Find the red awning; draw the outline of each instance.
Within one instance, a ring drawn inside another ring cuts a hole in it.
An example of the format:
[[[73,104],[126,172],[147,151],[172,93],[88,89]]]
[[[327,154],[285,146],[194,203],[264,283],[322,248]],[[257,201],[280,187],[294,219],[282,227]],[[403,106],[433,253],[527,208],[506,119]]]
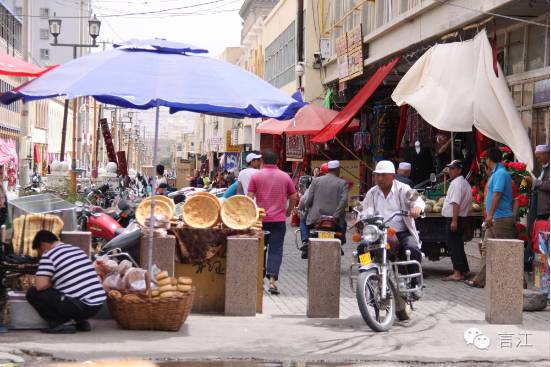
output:
[[[335,116],[331,122],[327,125],[316,135],[311,140],[312,142],[319,143],[323,143],[332,139],[348,126],[351,120],[357,113],[386,77],[395,66],[399,60],[399,57],[380,67],[364,86],[352,99],[339,114]]]
[[[299,110],[293,119],[281,121],[274,119],[269,119],[259,124],[256,130],[257,133],[280,135],[284,133],[287,135],[314,135],[320,132],[339,112],[311,104],[308,104]],[[355,118],[346,131],[359,131],[359,121]]]
[[[9,55],[4,53],[0,53],[0,75],[22,76],[25,77],[35,77],[39,76],[53,68],[58,66],[56,65],[43,69],[19,59],[13,57]]]

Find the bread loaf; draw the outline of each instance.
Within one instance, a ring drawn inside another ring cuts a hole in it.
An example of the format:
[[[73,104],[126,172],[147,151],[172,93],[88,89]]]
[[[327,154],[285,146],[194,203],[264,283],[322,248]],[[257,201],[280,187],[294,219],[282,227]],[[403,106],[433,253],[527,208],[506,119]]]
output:
[[[119,298],[123,297],[122,296],[121,292],[120,292],[116,290],[112,290],[108,293],[109,297],[118,299]]]
[[[161,272],[157,274],[156,279],[158,281],[162,280],[162,279],[170,277],[169,276],[169,275],[167,271],[161,271]]]
[[[125,295],[121,298],[125,301],[142,301],[142,300],[138,295],[134,294],[129,294]]]
[[[192,288],[191,285],[183,285],[181,284],[177,286],[177,290],[181,292],[189,292],[191,289]]]
[[[170,284],[168,285],[166,285],[159,288],[159,291],[162,295],[162,293],[167,292],[175,291],[177,290],[177,286],[174,286]]]
[[[160,298],[164,298],[175,297],[179,295],[180,293],[176,291],[167,291],[169,292],[164,292],[160,294]]]
[[[171,285],[171,278],[170,278],[167,277],[157,281],[158,286],[161,287],[167,285]]]
[[[179,277],[178,280],[178,284],[185,285],[191,285],[192,283],[192,279],[188,277]]]
[[[152,297],[156,297],[160,295],[160,294],[159,290],[155,289],[156,290],[152,290],[151,293]]]

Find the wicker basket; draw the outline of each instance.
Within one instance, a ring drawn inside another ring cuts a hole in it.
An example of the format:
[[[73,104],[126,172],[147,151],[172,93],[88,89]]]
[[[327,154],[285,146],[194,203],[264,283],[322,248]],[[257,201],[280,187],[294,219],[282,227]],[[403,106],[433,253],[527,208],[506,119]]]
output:
[[[178,331],[181,327],[191,312],[195,290],[194,286],[190,291],[182,297],[178,298],[174,297],[154,299],[147,297],[130,301],[119,298],[108,297],[107,303],[112,316],[122,329],[138,330]]]

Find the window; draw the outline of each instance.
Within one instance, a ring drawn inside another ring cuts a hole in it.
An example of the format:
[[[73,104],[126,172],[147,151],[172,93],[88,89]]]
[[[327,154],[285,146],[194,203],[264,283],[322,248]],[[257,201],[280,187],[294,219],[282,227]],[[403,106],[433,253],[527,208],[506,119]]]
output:
[[[45,60],[49,60],[49,49],[40,49],[40,59]]]
[[[511,74],[520,73],[524,71],[524,62],[523,58],[524,42],[524,26],[517,29],[508,33],[508,46],[507,69],[507,74]]]
[[[49,29],[42,29],[44,28],[40,29],[40,39],[43,40],[48,40],[49,38]]]
[[[39,12],[40,17],[44,19],[45,18],[49,18],[49,8],[41,8],[40,7]]]
[[[295,72],[294,72],[296,61],[295,38],[295,22],[292,22],[271,44],[266,47],[265,54],[265,58],[264,79],[276,87],[281,88],[295,79]]]
[[[15,13],[17,16],[21,16],[22,14],[22,7],[17,6],[16,8],[15,6]]]
[[[547,32],[546,28],[538,26],[528,26],[528,36],[527,57],[527,61],[526,70],[533,70],[545,67],[546,40]]]

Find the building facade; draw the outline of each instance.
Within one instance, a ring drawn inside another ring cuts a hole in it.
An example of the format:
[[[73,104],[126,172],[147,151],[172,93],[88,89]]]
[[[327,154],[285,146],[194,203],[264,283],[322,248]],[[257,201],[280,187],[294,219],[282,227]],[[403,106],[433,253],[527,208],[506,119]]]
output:
[[[357,2],[339,0],[320,2],[317,11],[320,17],[321,37],[329,43],[328,56],[323,63],[324,85],[340,92],[347,90],[351,93],[341,93],[341,102],[346,103],[376,69],[396,56],[402,56],[397,72],[385,81],[388,86],[396,85],[403,74],[432,44],[470,39],[480,30],[486,29],[491,39],[496,34],[498,58],[509,84],[513,98],[533,144],[549,143],[549,5],[541,1],[495,0],[472,1],[468,0],[453,0],[445,2],[434,0],[380,0]],[[339,61],[339,43],[343,36],[353,34],[357,29],[361,30],[361,38],[363,45],[363,66],[359,76],[342,78],[342,65]],[[491,15],[490,12],[543,24],[547,27]]]

